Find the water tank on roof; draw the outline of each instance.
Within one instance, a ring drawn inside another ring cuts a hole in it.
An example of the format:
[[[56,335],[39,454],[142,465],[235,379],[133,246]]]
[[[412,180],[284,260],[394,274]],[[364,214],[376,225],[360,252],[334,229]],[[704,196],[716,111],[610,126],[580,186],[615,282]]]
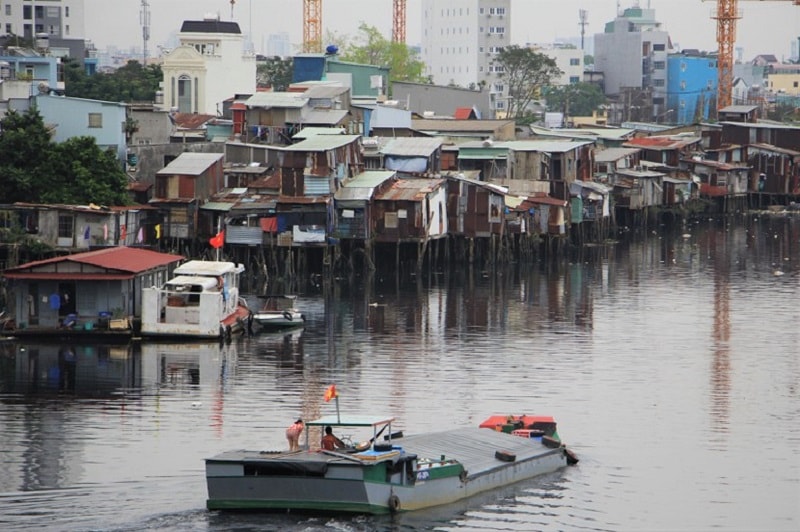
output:
[[[36,48],[40,50],[49,50],[49,34],[45,33],[37,33],[35,37]]]

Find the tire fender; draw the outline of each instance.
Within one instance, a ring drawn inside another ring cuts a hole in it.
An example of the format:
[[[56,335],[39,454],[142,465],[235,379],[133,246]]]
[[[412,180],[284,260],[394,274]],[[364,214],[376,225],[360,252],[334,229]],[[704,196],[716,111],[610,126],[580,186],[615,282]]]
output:
[[[393,494],[388,498],[388,507],[391,513],[396,513],[400,511],[401,503],[399,497]]]

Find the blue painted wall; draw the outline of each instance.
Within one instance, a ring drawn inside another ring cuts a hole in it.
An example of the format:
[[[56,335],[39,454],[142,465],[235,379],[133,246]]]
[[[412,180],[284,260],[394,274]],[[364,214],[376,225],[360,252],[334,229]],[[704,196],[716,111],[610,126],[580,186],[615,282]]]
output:
[[[54,141],[61,142],[76,136],[90,136],[95,138],[97,144],[101,149],[110,148],[114,149],[120,161],[125,161],[127,150],[126,141],[123,125],[126,119],[126,105],[122,103],[47,95],[37,95],[35,99],[37,107],[46,124],[53,124],[55,128]],[[98,113],[102,115],[102,125],[98,127],[89,127],[89,113]]]
[[[664,123],[691,124],[699,120],[707,120],[716,106],[718,79],[717,57],[711,56],[694,56],[679,54],[670,54],[667,63],[667,108],[672,111],[669,116],[664,117]]]

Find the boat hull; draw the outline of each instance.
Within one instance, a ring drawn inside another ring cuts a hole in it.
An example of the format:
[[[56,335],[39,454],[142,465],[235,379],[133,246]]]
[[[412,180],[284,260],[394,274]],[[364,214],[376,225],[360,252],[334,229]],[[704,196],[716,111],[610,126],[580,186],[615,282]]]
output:
[[[396,456],[371,462],[338,453],[307,451],[292,453],[264,453],[241,451],[226,453],[205,460],[208,493],[207,508],[214,510],[286,510],[378,514],[417,510],[452,503],[474,495],[557,470],[568,465],[565,447],[551,448],[534,438],[529,439],[484,429],[471,428],[403,438],[401,452],[395,452]],[[514,461],[499,460],[495,454],[501,450],[514,456]],[[435,459],[419,458],[433,455]]]
[[[254,326],[262,330],[272,330],[303,326],[305,322],[305,316],[298,311],[290,311],[267,311],[255,312],[253,315],[253,322]]]

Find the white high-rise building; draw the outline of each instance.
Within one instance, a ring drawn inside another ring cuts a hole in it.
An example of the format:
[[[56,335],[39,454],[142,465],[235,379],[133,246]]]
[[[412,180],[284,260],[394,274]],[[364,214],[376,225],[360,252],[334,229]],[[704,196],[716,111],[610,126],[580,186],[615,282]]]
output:
[[[501,95],[507,92],[499,81],[492,59],[504,47],[510,45],[510,0],[422,0],[422,43],[421,58],[426,65],[426,74],[438,85],[454,84],[463,87],[478,86],[482,81],[492,93]],[[495,100],[501,109],[503,102],[499,95]]]

